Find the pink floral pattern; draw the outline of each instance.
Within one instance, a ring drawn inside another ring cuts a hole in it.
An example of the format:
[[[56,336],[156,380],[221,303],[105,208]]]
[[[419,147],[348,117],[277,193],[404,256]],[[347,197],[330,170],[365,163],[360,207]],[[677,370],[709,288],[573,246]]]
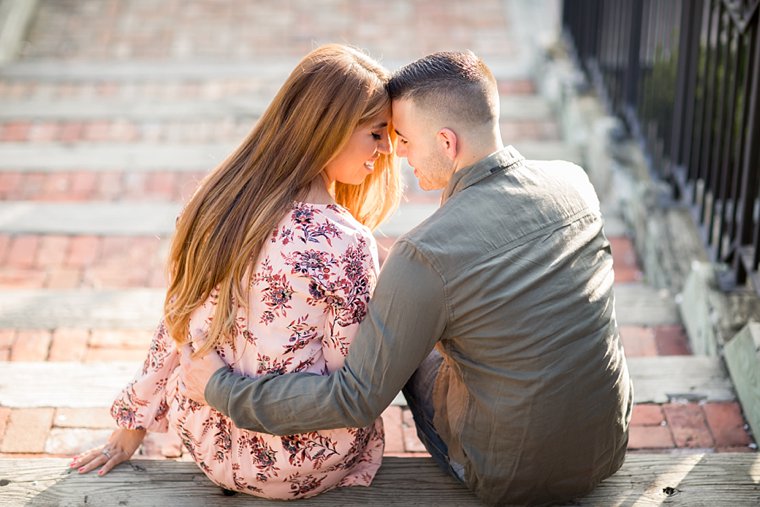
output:
[[[294,203],[292,209],[273,232],[252,272],[249,309],[238,308],[236,339],[216,350],[236,372],[253,377],[268,373],[283,374],[300,371],[327,374],[341,367],[360,322],[366,314],[368,300],[376,283],[377,255],[374,240],[370,232],[340,206]],[[111,413],[120,427],[158,431],[175,431],[194,460],[210,479],[224,488],[268,498],[291,499],[308,497],[338,486],[370,485],[381,462],[384,444],[381,418],[368,428],[347,428],[284,436],[277,436],[238,429],[226,416],[211,408],[183,397],[178,388],[177,370],[179,355],[163,323],[157,329],[142,369],[113,403]],[[213,294],[190,320],[190,338],[197,347],[206,338],[217,297]]]

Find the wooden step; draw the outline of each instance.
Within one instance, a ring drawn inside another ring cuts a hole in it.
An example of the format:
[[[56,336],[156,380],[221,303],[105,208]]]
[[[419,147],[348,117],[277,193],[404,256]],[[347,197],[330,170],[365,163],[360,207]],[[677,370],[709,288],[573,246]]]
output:
[[[57,407],[83,408],[88,407],[108,407],[116,395],[134,375],[142,365],[136,362],[79,363],[59,362],[5,362],[0,368],[0,406],[14,408]],[[651,358],[633,358],[628,360],[629,368],[634,383],[635,403],[663,403],[674,400],[686,399],[690,401],[733,401],[735,397],[731,383],[717,358],[690,356],[664,356]],[[401,396],[395,404],[404,403]]]
[[[229,497],[206,478],[194,463],[165,461],[135,460],[120,466],[102,478],[94,474],[81,475],[69,472],[67,459],[0,459],[0,506],[32,505],[39,506],[77,505],[118,506],[157,506],[174,505],[208,507],[230,507],[247,505],[282,506],[282,501],[270,501],[239,494]],[[717,454],[666,455],[660,454],[629,454],[623,467],[613,476],[604,481],[589,495],[566,504],[578,506],[643,505],[680,505],[685,506],[760,505],[760,461],[754,453]],[[298,502],[299,506],[370,506],[401,505],[472,506],[481,505],[469,491],[438,469],[431,459],[386,457],[371,487],[341,488]]]

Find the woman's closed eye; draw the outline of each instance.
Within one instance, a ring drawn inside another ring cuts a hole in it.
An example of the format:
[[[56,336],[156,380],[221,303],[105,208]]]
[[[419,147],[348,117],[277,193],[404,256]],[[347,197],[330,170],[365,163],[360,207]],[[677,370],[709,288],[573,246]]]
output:
[[[383,138],[382,134],[378,133],[372,132],[372,134],[371,134],[374,140],[378,140],[378,141],[382,139]]]

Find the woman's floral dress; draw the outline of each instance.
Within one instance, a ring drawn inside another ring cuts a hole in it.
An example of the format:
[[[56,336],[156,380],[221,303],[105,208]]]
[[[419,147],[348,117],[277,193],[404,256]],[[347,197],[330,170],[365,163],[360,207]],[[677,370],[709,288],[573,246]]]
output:
[[[217,348],[217,352],[238,373],[253,377],[268,373],[311,372],[325,375],[341,367],[359,323],[365,317],[368,300],[376,282],[377,254],[374,239],[369,230],[357,222],[344,208],[334,205],[296,203],[273,233],[254,267],[248,311],[239,308],[234,343]],[[384,446],[382,420],[378,419],[371,427],[318,431],[281,437],[239,429],[220,412],[184,397],[178,390],[178,351],[162,323],[156,332],[143,368],[114,402],[110,412],[120,427],[165,432],[170,428],[179,434],[186,449],[210,479],[224,488],[269,498],[292,499],[311,496],[337,486],[369,485],[380,465]],[[215,303],[214,293],[195,313],[190,322],[190,335],[196,347],[206,338]]]

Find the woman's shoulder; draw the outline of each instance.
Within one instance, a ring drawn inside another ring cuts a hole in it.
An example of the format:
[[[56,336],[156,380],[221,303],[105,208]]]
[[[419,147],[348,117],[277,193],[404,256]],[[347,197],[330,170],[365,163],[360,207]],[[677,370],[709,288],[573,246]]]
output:
[[[350,212],[338,204],[320,204],[297,201],[293,203],[272,236],[272,242],[278,242],[284,245],[305,246],[316,248],[323,244],[326,248],[344,248],[349,245],[359,242],[374,242],[371,231],[352,216]]]

